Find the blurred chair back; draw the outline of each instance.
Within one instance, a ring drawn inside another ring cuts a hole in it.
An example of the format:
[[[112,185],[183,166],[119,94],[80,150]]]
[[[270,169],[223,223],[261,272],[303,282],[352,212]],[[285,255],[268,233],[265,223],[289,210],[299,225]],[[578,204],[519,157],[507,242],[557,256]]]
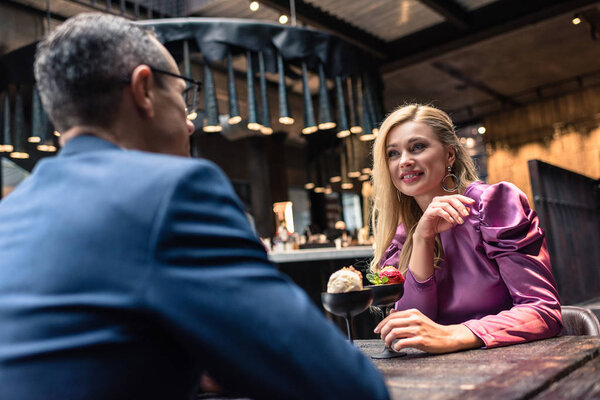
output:
[[[536,160],[529,160],[528,162],[535,209],[540,219],[540,224],[545,233],[551,260],[553,273],[556,279],[562,304],[571,304],[586,301],[600,296],[600,181]]]
[[[561,332],[561,336],[583,335],[588,336],[600,336],[600,323],[595,315],[587,308],[574,306],[561,306],[562,313],[563,327]]]

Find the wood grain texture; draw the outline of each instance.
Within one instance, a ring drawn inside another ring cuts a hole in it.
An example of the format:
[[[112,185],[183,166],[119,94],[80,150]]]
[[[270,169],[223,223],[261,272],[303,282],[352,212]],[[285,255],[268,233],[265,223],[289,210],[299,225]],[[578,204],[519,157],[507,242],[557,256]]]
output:
[[[595,358],[570,374],[563,379],[551,385],[549,388],[533,398],[534,400],[551,399],[568,399],[572,400],[595,399],[600,398],[600,358]]]
[[[600,338],[595,337],[572,336],[555,338],[523,344],[492,349],[480,349],[441,355],[433,355],[413,349],[406,350],[407,357],[384,360],[373,360],[374,364],[384,375],[392,399],[487,399],[522,399],[529,398],[552,387],[552,383],[565,379],[591,360],[597,360],[600,353]],[[367,356],[382,351],[382,342],[377,340],[355,341],[355,343]],[[586,385],[593,386],[590,375],[584,371],[581,378]]]

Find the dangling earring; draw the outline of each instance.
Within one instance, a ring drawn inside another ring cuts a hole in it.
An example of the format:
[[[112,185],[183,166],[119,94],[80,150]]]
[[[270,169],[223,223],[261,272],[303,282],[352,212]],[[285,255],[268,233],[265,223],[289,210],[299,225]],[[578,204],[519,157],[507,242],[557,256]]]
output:
[[[398,189],[397,191],[397,197],[400,204],[401,202],[401,193]]]
[[[459,187],[460,185],[460,181],[458,177],[454,174],[453,174],[451,170],[451,166],[447,166],[447,173],[443,178],[441,182],[441,186],[444,191],[448,192],[452,192],[456,191]],[[448,178],[452,178],[455,182],[455,187],[451,188],[447,188],[445,185],[445,180]]]

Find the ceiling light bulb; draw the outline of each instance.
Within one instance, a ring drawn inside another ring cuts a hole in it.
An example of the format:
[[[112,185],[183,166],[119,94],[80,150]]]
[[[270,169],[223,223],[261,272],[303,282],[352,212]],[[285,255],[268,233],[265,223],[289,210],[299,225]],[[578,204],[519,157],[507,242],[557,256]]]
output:
[[[250,4],[250,10],[253,11],[257,11],[259,8],[259,3],[256,1],[252,1]]]
[[[478,133],[481,134],[485,134],[486,130],[487,129],[483,126],[480,126],[478,129]]]
[[[581,23],[581,19],[579,17],[575,17],[572,19],[572,23],[575,25],[577,25]]]
[[[282,14],[279,18],[279,23],[282,24],[286,24],[288,21],[288,17],[286,15]]]

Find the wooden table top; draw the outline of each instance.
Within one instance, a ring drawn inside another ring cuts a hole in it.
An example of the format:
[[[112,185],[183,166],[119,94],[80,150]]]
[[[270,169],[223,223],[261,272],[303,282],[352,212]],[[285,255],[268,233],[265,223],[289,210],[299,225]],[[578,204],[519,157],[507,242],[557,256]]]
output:
[[[441,355],[433,355],[413,349],[404,350],[408,356],[383,360],[371,359],[384,376],[392,399],[425,399],[429,400],[450,399],[482,399],[486,400],[501,399],[600,399],[600,337],[582,336],[564,336],[517,345],[491,349],[479,349]],[[356,340],[355,345],[364,353],[368,355],[379,353],[383,348],[383,342],[379,340]]]

